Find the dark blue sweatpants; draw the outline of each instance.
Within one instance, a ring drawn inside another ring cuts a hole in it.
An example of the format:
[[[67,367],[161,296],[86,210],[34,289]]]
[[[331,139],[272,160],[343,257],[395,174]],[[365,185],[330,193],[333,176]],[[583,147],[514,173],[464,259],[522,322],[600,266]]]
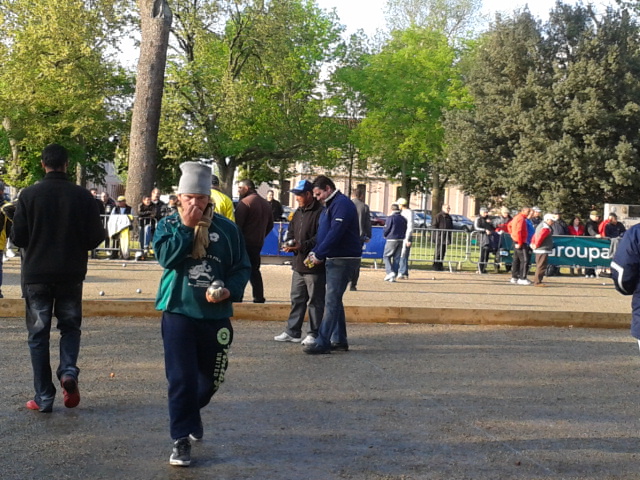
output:
[[[209,321],[195,320],[183,315],[163,311],[162,322],[162,334],[165,356],[165,369],[168,382],[168,399],[170,422],[170,433],[173,440],[193,435],[199,436],[203,434],[200,409],[207,405],[223,381],[228,362],[228,350],[233,338],[233,332],[229,318]]]

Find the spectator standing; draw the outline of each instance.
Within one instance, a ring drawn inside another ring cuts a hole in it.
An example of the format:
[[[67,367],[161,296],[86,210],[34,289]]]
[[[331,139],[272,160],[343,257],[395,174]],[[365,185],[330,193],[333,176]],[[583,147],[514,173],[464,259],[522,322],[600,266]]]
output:
[[[513,219],[508,208],[503,206],[500,210],[500,215],[493,220],[493,225],[495,229],[498,233],[503,233],[508,232],[508,226]]]
[[[558,210],[556,210],[552,213],[554,217],[554,222],[552,225],[552,229],[553,235],[558,236],[565,236],[569,235],[569,231],[568,226],[561,216],[561,212]],[[556,265],[548,265],[546,275],[549,276],[560,276],[561,274],[560,267]]]
[[[349,347],[347,337],[345,313],[342,299],[348,283],[360,261],[362,251],[356,207],[349,198],[337,190],[332,180],[321,174],[314,181],[313,196],[324,205],[319,222],[316,245],[307,258],[308,262],[318,265],[324,262],[326,270],[326,289],[324,314],[315,343],[304,347],[303,351],[308,354],[325,354],[335,350],[347,351]]]
[[[150,243],[153,237],[155,220],[155,216],[157,212],[157,206],[152,204],[151,196],[146,195],[142,197],[142,201],[138,206],[138,220],[139,224],[140,246],[142,249],[142,254],[136,258],[140,260],[145,260],[149,249]]]
[[[492,223],[493,223],[496,232],[499,236],[498,255],[501,256],[503,248],[502,235],[509,232],[510,224],[513,218],[510,214],[509,208],[503,206],[500,210],[500,215],[493,219]],[[511,271],[512,264],[504,264],[506,272]]]
[[[268,202],[257,193],[253,181],[246,179],[239,181],[238,190],[240,200],[235,210],[236,222],[243,234],[252,269],[250,281],[252,287],[253,303],[265,303],[263,280],[260,272],[261,260],[261,252],[266,236],[273,230],[273,220],[271,208]]]
[[[585,236],[591,236],[597,238],[602,238],[599,232],[600,222],[601,224],[599,212],[595,210],[591,210],[589,218],[585,224]],[[595,268],[585,268],[585,278],[595,278]]]
[[[547,268],[548,258],[549,254],[553,251],[553,241],[552,226],[554,222],[554,215],[550,214],[545,214],[543,218],[543,222],[539,224],[531,241],[531,247],[535,255],[536,269],[534,276],[534,286],[539,287],[547,286],[542,281]]]
[[[541,210],[539,207],[535,206],[532,209],[532,215],[530,219],[535,228],[543,221],[543,218],[541,214]]]
[[[527,279],[528,267],[527,257],[529,254],[527,239],[528,235],[527,220],[530,211],[530,207],[523,207],[518,215],[517,214],[511,223],[511,235],[514,251],[514,258],[512,268],[512,274],[511,283],[522,285],[531,285],[531,281]]]
[[[82,287],[87,271],[88,251],[97,247],[103,240],[104,232],[97,205],[91,194],[85,189],[72,183],[67,177],[68,155],[65,148],[55,143],[44,148],[41,163],[46,173],[42,181],[23,190],[19,196],[12,232],[13,242],[23,250],[22,278],[26,309],[26,321],[28,332],[28,341],[34,375],[35,397],[25,405],[28,409],[51,413],[56,393],[50,362],[49,341],[53,314],[57,317],[57,327],[60,331],[60,360],[56,375],[63,389],[64,404],[68,409],[77,406],[80,401],[77,360],[79,355],[82,315]]]
[[[395,282],[398,274],[399,263],[407,228],[407,220],[401,214],[399,205],[393,203],[391,207],[392,213],[387,218],[383,231],[383,235],[386,240],[383,254],[383,258],[385,265],[385,274],[384,281]]]
[[[291,291],[290,290],[291,308],[285,331],[279,335],[274,337],[275,341],[296,343],[302,341],[303,345],[314,344],[324,312],[326,285],[325,265],[321,263],[317,265],[307,266],[304,261],[315,245],[319,219],[323,207],[313,196],[313,184],[307,180],[301,180],[291,192],[295,195],[298,206],[289,224],[285,240],[284,251],[293,253]],[[309,314],[309,327],[307,336],[302,340],[302,326],[307,309]]]
[[[413,211],[408,207],[408,203],[406,199],[401,197],[396,202],[399,206],[401,210],[401,215],[407,220],[407,227],[401,251],[399,262],[398,274],[397,279],[408,279],[409,277],[408,267],[412,242],[412,234],[414,226],[414,218]]]
[[[116,204],[114,200],[109,196],[107,192],[103,192],[100,194],[100,198],[104,206],[104,214],[108,216],[111,212],[116,206]]]
[[[197,162],[185,162],[180,166],[182,173],[177,191],[180,203],[179,213],[162,219],[155,233],[154,242],[158,262],[164,269],[156,298],[156,308],[162,312],[162,334],[168,391],[170,434],[173,441],[173,450],[169,460],[170,465],[187,467],[191,461],[191,441],[200,441],[204,435],[201,411],[209,402],[223,381],[228,362],[228,351],[233,339],[233,331],[230,319],[233,313],[232,302],[241,301],[251,268],[244,245],[243,238],[236,224],[215,213],[210,198],[211,173],[210,168]],[[224,283],[219,295],[213,296],[207,290],[217,279]]]
[[[129,217],[132,213],[132,207],[127,204],[126,197],[122,195],[117,198],[116,206],[111,211],[110,217],[107,224],[108,234],[112,242],[111,248],[114,250],[109,258],[114,259],[118,258],[120,251],[120,255],[124,259],[128,258],[129,247],[128,244],[128,237],[131,224],[131,220]]]
[[[585,227],[581,220],[580,216],[575,216],[571,221],[568,227],[568,234],[575,236],[584,236],[585,232]],[[570,274],[573,275],[576,273],[581,276],[582,271],[581,266],[575,265],[570,268]]]
[[[172,215],[178,212],[178,198],[176,195],[172,194],[169,196],[169,200],[167,206],[167,216]]]
[[[434,257],[433,270],[438,271],[443,271],[443,262],[446,255],[447,247],[451,242],[451,230],[453,230],[453,220],[449,213],[451,209],[447,203],[442,206],[442,211],[436,215],[434,220],[432,223],[432,228],[436,230],[433,234],[435,238],[435,253]]]
[[[167,204],[160,199],[160,190],[157,188],[153,188],[150,195],[151,203],[154,208],[154,213],[153,217],[156,221],[151,223],[152,227],[152,236],[153,234],[154,226],[159,220],[167,215]]]
[[[370,241],[372,234],[371,216],[369,206],[364,201],[365,192],[361,189],[356,189],[352,201],[356,207],[358,218],[360,236],[361,246],[364,250],[364,244]],[[356,291],[360,273],[361,261],[360,261],[352,276],[350,291]]]
[[[232,221],[235,221],[234,207],[232,199],[221,191],[220,190],[220,184],[219,177],[213,173],[211,176],[211,197],[216,213],[222,215]]]
[[[266,198],[271,208],[273,220],[275,222],[283,222],[283,215],[284,211],[282,205],[279,201],[274,198],[274,190],[268,190]]]
[[[606,237],[612,239],[622,237],[626,231],[625,227],[622,223],[617,220],[617,214],[611,213],[608,218],[609,221],[605,227],[604,231]]]
[[[132,208],[127,203],[126,198],[123,194],[117,198],[116,206],[112,209],[111,214],[122,215],[130,215],[132,212]]]
[[[495,228],[488,217],[488,208],[482,206],[479,211],[479,215],[474,222],[474,229],[478,234],[478,243],[480,246],[480,257],[478,267],[478,272],[485,275],[490,253],[496,254],[498,247],[499,240],[498,236],[495,232]]]

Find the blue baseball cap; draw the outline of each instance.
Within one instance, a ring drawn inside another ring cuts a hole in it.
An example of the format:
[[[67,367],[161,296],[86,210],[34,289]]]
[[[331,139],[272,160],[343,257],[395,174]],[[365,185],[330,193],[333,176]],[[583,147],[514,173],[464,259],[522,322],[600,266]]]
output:
[[[308,180],[304,179],[305,180],[301,180],[296,184],[295,188],[294,188],[289,191],[295,195],[300,195],[305,192],[309,192],[313,191],[313,183]]]

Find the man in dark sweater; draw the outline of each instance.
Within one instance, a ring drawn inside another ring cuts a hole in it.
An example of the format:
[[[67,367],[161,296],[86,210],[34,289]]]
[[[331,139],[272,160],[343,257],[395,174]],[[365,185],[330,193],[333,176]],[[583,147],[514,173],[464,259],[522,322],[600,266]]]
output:
[[[274,337],[274,341],[298,343],[302,341],[302,345],[308,345],[315,342],[324,311],[326,278],[324,263],[308,266],[304,261],[315,245],[319,219],[323,207],[313,196],[313,184],[308,180],[300,180],[291,192],[295,195],[299,207],[294,213],[286,234],[284,250],[295,254],[292,260],[291,303],[291,308],[285,331]],[[309,314],[309,326],[307,336],[302,340],[302,327],[307,309]]]
[[[87,271],[88,251],[97,247],[103,240],[104,232],[96,201],[87,190],[70,182],[67,177],[68,155],[65,147],[52,143],[43,150],[41,162],[46,174],[42,181],[25,189],[20,195],[15,213],[12,237],[15,245],[23,249],[22,277],[29,345],[34,375],[35,397],[26,404],[27,409],[51,412],[56,394],[49,357],[49,341],[52,318],[55,309],[60,335],[60,361],[56,374],[63,389],[64,405],[69,408],[77,406],[80,400],[77,361],[80,344],[82,312],[82,287]]]
[[[238,192],[240,199],[235,211],[236,223],[243,233],[247,251],[252,268],[250,280],[254,303],[265,303],[263,280],[260,270],[261,262],[261,252],[266,236],[273,230],[273,217],[270,204],[256,192],[254,181],[245,178],[238,183]]]

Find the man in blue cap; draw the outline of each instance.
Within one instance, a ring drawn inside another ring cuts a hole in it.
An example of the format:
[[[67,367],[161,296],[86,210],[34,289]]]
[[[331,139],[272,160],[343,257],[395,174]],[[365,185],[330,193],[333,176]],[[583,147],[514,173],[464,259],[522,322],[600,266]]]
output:
[[[324,311],[326,278],[324,264],[305,264],[304,260],[315,246],[319,219],[323,206],[313,197],[313,184],[307,180],[301,180],[290,192],[295,195],[298,206],[289,225],[285,239],[284,251],[293,253],[291,290],[290,294],[291,308],[285,331],[279,335],[274,337],[274,341],[299,343],[302,339],[302,345],[309,345],[315,342]],[[309,327],[307,336],[303,341],[301,331],[308,305],[309,313]]]

